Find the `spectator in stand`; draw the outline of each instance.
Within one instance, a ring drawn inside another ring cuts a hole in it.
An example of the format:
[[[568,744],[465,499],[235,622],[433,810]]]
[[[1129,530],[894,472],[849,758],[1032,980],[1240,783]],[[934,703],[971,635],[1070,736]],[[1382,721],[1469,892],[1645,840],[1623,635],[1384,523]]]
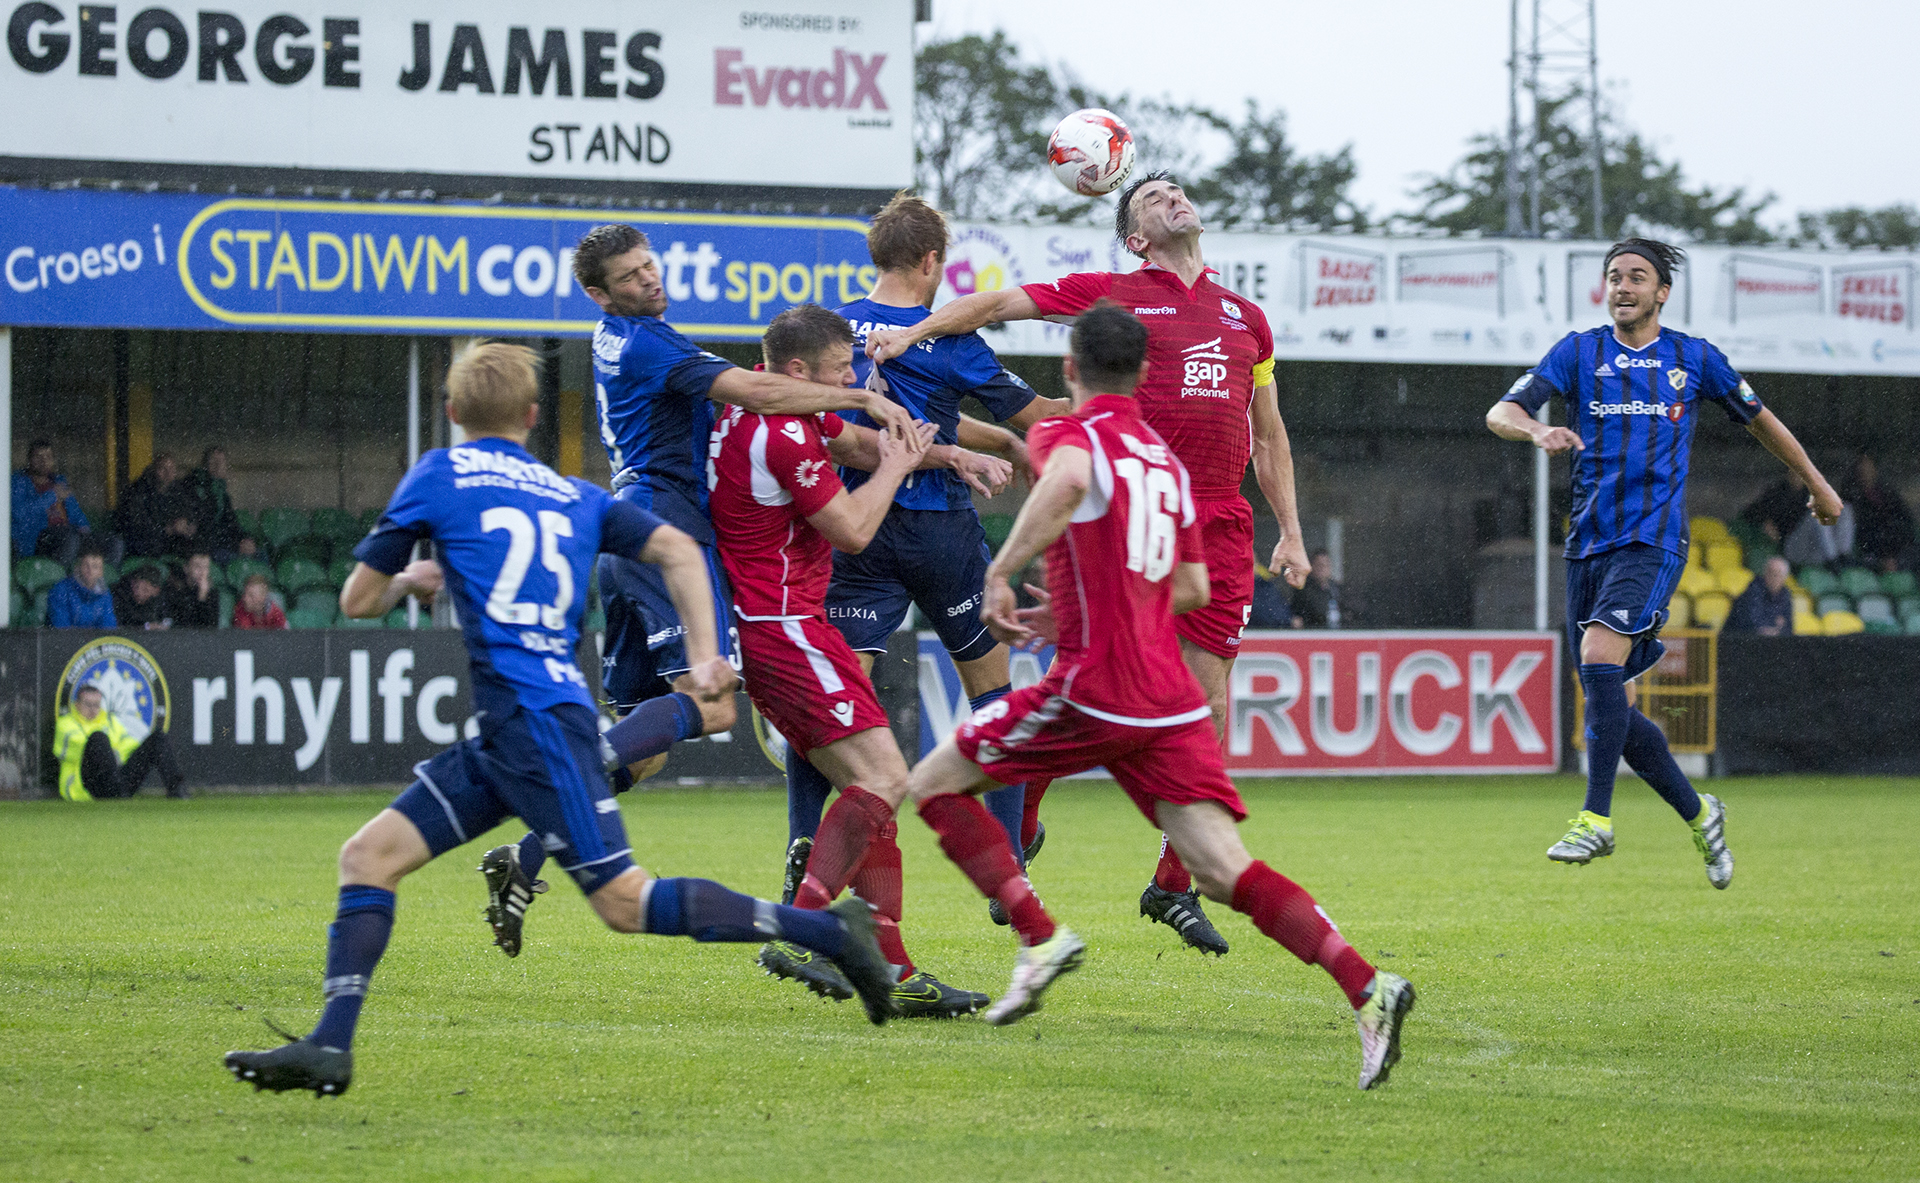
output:
[[[242,532],[228,490],[228,455],[222,447],[212,446],[204,451],[201,467],[188,474],[185,482],[186,494],[193,504],[196,548],[207,550],[214,559],[223,563],[230,561],[238,554]]]
[[[26,469],[13,474],[11,493],[11,542],[16,559],[37,555],[51,558],[70,568],[86,541],[91,540],[92,527],[57,467],[52,442],[37,438],[29,444]],[[117,539],[100,539],[102,550],[117,549]]]
[[[289,626],[282,608],[271,600],[269,582],[266,576],[255,573],[245,580],[240,598],[235,607],[231,623],[235,629],[286,630]]]
[[[1797,474],[1789,472],[1787,476],[1769,487],[1742,511],[1741,518],[1760,529],[1770,538],[1780,543],[1782,552],[1793,566],[1837,566],[1853,553],[1856,533],[1853,505],[1844,502],[1840,516],[1832,525],[1822,525],[1808,511],[1809,491]]]
[[[1916,535],[1914,518],[1910,510],[1896,491],[1879,480],[1875,458],[1863,451],[1858,458],[1851,478],[1842,489],[1843,500],[1855,507],[1857,518],[1856,550],[1861,557],[1885,573],[1911,566]]]
[[[126,553],[138,556],[153,557],[190,552],[193,548],[196,507],[179,476],[177,465],[170,454],[160,452],[137,480],[131,483],[121,499],[116,514],[116,525],[126,541]]]
[[[1291,628],[1292,618],[1289,592],[1270,570],[1256,562],[1254,585],[1248,623],[1252,628]]]
[[[1769,636],[1791,635],[1794,607],[1791,593],[1787,586],[1790,568],[1786,559],[1778,555],[1767,558],[1761,573],[1733,603],[1722,629],[1727,632],[1756,633]]]
[[[218,628],[220,594],[211,581],[211,556],[202,550],[189,557],[182,570],[170,580],[166,592],[166,613],[175,628]]]
[[[99,550],[82,551],[73,564],[70,576],[56,584],[49,592],[46,621],[49,627],[71,627],[109,629],[117,627],[112,594],[106,584],[104,576],[104,559]]]
[[[1293,628],[1337,629],[1342,626],[1341,585],[1334,580],[1330,552],[1321,548],[1311,554],[1311,569],[1308,579],[1293,595],[1291,606],[1292,617],[1291,624]]]
[[[163,629],[169,627],[170,623],[162,593],[162,579],[150,568],[142,566],[124,576],[119,587],[114,593],[114,610],[117,627],[127,629]]]
[[[91,683],[76,688],[71,709],[56,718],[54,752],[59,764],[58,792],[62,799],[75,802],[134,796],[151,770],[160,772],[167,798],[187,799],[184,778],[172,751],[158,711],[153,730],[142,740],[135,742],[113,711],[105,709],[103,691]]]

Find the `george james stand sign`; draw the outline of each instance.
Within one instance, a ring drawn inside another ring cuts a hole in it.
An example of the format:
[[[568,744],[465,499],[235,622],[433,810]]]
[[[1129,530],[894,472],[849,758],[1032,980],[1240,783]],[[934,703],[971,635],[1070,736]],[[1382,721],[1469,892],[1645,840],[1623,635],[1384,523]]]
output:
[[[4,6],[8,54],[0,63],[0,104],[14,113],[0,164],[11,175],[76,175],[101,162],[138,163],[187,176],[268,170],[351,184],[360,176],[512,179],[558,190],[630,182],[882,191],[912,182],[912,6],[900,0],[844,0],[815,12],[760,11],[746,6],[573,0],[561,6],[514,0],[411,0],[306,8],[280,0],[223,0],[217,10],[168,4],[146,6],[31,2]]]

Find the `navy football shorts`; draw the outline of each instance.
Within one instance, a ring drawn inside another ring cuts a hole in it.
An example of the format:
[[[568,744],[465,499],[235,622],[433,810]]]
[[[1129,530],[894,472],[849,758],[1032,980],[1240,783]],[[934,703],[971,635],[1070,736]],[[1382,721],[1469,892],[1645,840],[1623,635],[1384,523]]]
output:
[[[392,803],[420,832],[435,857],[480,836],[514,815],[540,836],[548,853],[588,896],[634,865],[621,817],[604,775],[596,715],[584,706],[565,704],[546,710],[516,709],[497,725],[483,717],[480,736],[462,741],[415,768],[416,780]]]
[[[597,576],[606,624],[602,680],[604,696],[618,714],[624,714],[642,702],[669,692],[671,680],[690,669],[684,646],[684,629],[658,566],[604,554],[598,559]],[[716,548],[703,546],[712,591],[719,652],[738,666],[730,586]]]
[[[1566,631],[1576,667],[1580,662],[1581,639],[1587,626],[1596,623],[1637,640],[1624,670],[1630,679],[1650,668],[1665,649],[1655,636],[1668,617],[1667,606],[1684,570],[1687,556],[1646,544],[1633,543],[1583,559],[1568,560]]]
[[[956,663],[983,658],[997,643],[979,617],[990,554],[979,518],[971,508],[948,510],[916,510],[892,506],[870,545],[858,555],[836,552],[826,614],[856,652],[885,652],[888,637],[900,627],[910,603],[916,604]]]

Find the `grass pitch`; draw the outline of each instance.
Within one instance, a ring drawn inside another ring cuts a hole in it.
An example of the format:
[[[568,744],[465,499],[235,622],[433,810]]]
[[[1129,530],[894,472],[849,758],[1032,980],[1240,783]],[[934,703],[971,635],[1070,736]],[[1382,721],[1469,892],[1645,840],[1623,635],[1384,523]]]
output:
[[[1208,906],[1234,951],[1206,961],[1136,914],[1157,838],[1111,784],[1061,784],[1044,807],[1050,839],[1033,872],[1047,904],[1089,941],[1087,967],[1057,984],[1043,1013],[1001,1031],[972,1020],[866,1025],[855,1003],[827,1004],[754,968],[751,947],[608,935],[564,881],[533,907],[522,957],[500,957],[482,921],[478,854],[508,830],[442,858],[403,886],[396,932],[361,1023],[353,1090],[343,1099],[251,1092],[221,1069],[224,1050],[273,1046],[262,1014],[304,1032],[315,1015],[337,844],[385,801],[377,795],[0,806],[7,866],[0,901],[0,1177],[12,1180],[1061,1180],[1327,1178],[1896,1179],[1920,1174],[1920,944],[1915,937],[1920,781],[1781,779],[1722,781],[1738,874],[1729,892],[1711,890],[1683,825],[1637,782],[1623,781],[1616,811],[1620,853],[1587,869],[1548,864],[1542,853],[1579,805],[1573,779],[1267,781],[1246,784],[1251,849],[1310,889],[1363,953],[1418,985],[1402,1063],[1384,1090],[1357,1093],[1357,1036],[1339,992],[1222,906]],[[684,791],[622,797],[639,859],[656,873],[705,875],[762,895],[777,892],[785,809],[776,793]],[[920,962],[950,982],[998,993],[1011,967],[1010,941],[918,822],[907,818],[908,942]]]

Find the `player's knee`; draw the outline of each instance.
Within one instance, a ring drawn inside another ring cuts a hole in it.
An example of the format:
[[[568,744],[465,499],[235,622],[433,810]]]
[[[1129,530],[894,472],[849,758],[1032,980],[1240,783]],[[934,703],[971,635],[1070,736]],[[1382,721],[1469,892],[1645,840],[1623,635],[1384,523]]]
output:
[[[338,866],[343,882],[375,883],[385,877],[387,870],[384,845],[374,836],[362,829],[344,842],[339,853]]]

